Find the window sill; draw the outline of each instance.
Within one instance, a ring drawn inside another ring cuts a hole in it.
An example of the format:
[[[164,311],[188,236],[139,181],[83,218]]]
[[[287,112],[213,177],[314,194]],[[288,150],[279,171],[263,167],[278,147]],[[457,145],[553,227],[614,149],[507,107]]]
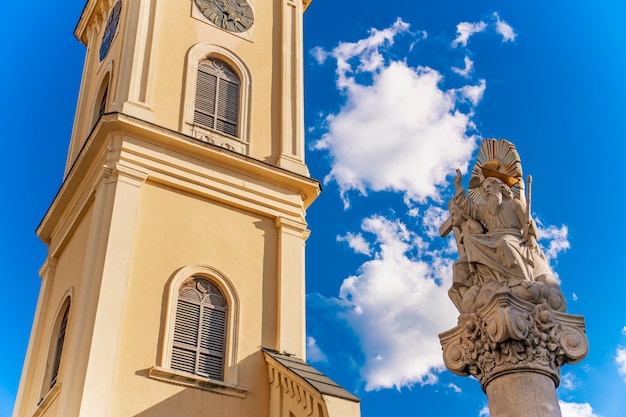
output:
[[[58,396],[60,392],[61,388],[61,383],[57,382],[37,404],[37,408],[33,414],[33,417],[37,417],[42,415],[49,407],[52,403]]]
[[[196,388],[221,394],[228,395],[240,398],[246,398],[247,393],[247,389],[243,387],[203,377],[165,368],[154,366],[148,370],[148,375],[151,379],[188,387]]]

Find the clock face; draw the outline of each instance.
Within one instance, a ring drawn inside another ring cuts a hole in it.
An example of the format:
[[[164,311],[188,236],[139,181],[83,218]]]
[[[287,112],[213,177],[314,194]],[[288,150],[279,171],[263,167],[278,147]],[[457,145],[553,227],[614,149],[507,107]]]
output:
[[[101,62],[105,58],[107,54],[116,32],[119,21],[121,9],[121,0],[118,1],[113,8],[110,14],[106,25],[101,44],[100,53],[99,57]]]
[[[251,6],[244,0],[193,0],[203,15],[215,25],[232,32],[245,32],[253,25],[254,18]]]

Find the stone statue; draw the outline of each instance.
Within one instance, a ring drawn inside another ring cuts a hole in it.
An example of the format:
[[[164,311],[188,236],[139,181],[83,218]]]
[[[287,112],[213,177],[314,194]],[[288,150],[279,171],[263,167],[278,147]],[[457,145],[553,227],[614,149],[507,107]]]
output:
[[[554,310],[565,311],[566,305],[557,280],[551,270],[545,255],[537,243],[537,227],[530,215],[530,207],[515,197],[510,185],[518,185],[521,180],[521,165],[514,168],[519,177],[508,176],[505,164],[496,158],[482,164],[475,170],[470,182],[475,197],[468,195],[462,186],[463,177],[459,169],[454,182],[456,193],[449,205],[450,217],[448,231],[454,230],[459,256],[453,267],[453,285],[449,292],[451,298],[461,313],[469,313],[486,304],[496,292],[511,292],[522,299],[537,304],[546,303]],[[505,141],[509,145],[514,149],[513,145]]]
[[[543,252],[537,243],[537,227],[530,214],[530,176],[524,185],[520,159],[514,145],[506,140],[485,139],[481,144],[477,160],[471,174],[467,191],[462,187],[463,176],[459,169],[454,181],[455,195],[449,203],[450,218],[440,227],[440,235],[446,236],[453,231],[460,258],[453,264],[453,282],[448,294],[460,313],[457,327],[440,334],[445,366],[456,375],[476,377],[487,394],[492,417],[560,417],[555,387],[559,384],[560,365],[581,361],[588,351],[583,317],[565,314],[566,305],[564,296]]]

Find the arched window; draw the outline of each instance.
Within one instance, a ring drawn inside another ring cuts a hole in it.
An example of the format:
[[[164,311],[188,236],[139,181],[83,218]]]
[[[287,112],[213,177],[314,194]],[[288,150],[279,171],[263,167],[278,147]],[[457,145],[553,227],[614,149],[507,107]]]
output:
[[[92,120],[92,126],[96,124],[102,114],[104,114],[107,110],[108,99],[109,93],[109,81],[110,77],[108,72],[100,84],[94,105]]]
[[[222,381],[224,380],[224,367],[226,344],[228,306],[225,298],[219,288],[206,278],[199,276],[194,276],[185,281],[180,287],[176,306],[171,357],[171,369]]]
[[[239,138],[240,87],[240,80],[236,73],[223,61],[213,58],[207,58],[198,63],[194,115],[194,123]]]
[[[161,336],[161,349],[156,365],[149,370],[148,375],[152,379],[201,389],[241,398],[246,398],[247,388],[238,385],[238,343],[239,303],[237,294],[231,280],[218,270],[208,265],[187,265],[175,272],[166,285],[165,302],[166,307]]]
[[[69,312],[69,301],[64,311],[59,326],[56,339],[55,353],[54,355],[51,373],[50,388],[55,385],[57,381],[59,370],[62,353],[64,344]]]
[[[47,358],[46,369],[42,390],[42,395],[45,395],[50,389],[54,387],[58,379],[67,327],[70,307],[70,298],[67,297],[57,315],[54,325]]]
[[[107,85],[100,99],[98,110],[98,117],[106,112],[106,107],[108,95],[108,85]]]
[[[222,147],[246,155],[250,152],[250,102],[252,79],[250,71],[243,60],[230,50],[211,43],[198,43],[189,49],[186,60],[185,73],[185,83],[183,93],[183,110],[181,122],[181,132],[203,142]]]

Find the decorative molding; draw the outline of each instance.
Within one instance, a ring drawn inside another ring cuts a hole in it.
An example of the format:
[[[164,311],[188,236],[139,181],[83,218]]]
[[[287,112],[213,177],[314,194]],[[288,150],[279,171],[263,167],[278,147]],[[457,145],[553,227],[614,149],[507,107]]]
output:
[[[308,238],[310,234],[310,230],[306,229],[306,223],[299,222],[283,217],[277,216],[274,221],[276,227],[279,231],[282,230],[295,236],[300,237],[304,240]]]
[[[65,180],[37,230],[38,236],[50,246],[50,255],[54,256],[63,247],[80,217],[85,214],[98,190],[114,172],[117,163],[148,175],[147,181],[172,187],[271,218],[282,217],[299,222],[304,221],[304,211],[320,193],[319,182],[244,155],[202,143],[190,137],[124,114],[112,112],[103,115],[67,173]],[[120,131],[126,132],[120,138]]]
[[[53,277],[55,273],[58,262],[58,258],[52,257],[53,256],[48,256],[39,271],[39,275],[43,281]]]
[[[191,127],[191,136],[205,143],[218,146],[236,152],[246,155],[249,153],[249,143],[246,142],[235,137],[230,136],[216,130],[209,129],[196,124],[190,123]]]
[[[119,163],[116,163],[113,173],[117,178],[118,181],[122,181],[126,183],[134,186],[139,187],[144,184],[148,177],[148,174],[144,172],[128,167]]]
[[[460,376],[474,376],[481,384],[484,391],[489,382],[500,375],[516,372],[533,372],[545,374],[553,379],[555,386],[559,385],[560,366],[567,363],[571,364],[579,362],[586,356],[588,348],[583,317],[572,315],[552,310],[546,303],[536,305],[519,299],[510,293],[502,293],[496,295],[487,305],[470,314],[461,314],[457,327],[440,334],[445,366],[452,372]]]
[[[312,415],[319,405],[325,406],[323,399],[320,394],[312,390],[292,377],[290,372],[285,372],[281,369],[275,366],[269,361],[267,361],[268,369],[268,376],[271,390],[276,390],[280,392],[280,398],[286,396],[294,399],[306,416]]]

